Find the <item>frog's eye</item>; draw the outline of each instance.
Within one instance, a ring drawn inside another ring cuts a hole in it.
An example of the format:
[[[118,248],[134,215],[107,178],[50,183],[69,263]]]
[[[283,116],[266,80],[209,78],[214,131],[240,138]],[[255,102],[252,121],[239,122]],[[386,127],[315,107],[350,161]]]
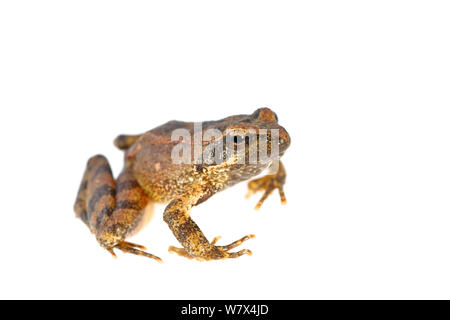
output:
[[[252,116],[253,118],[258,120],[259,121],[268,123],[273,122],[278,122],[278,118],[277,116],[271,109],[267,108],[262,108],[257,110],[252,114]]]
[[[245,138],[241,136],[237,135],[236,134],[233,138],[234,145],[235,144],[240,144],[244,142],[245,140]]]

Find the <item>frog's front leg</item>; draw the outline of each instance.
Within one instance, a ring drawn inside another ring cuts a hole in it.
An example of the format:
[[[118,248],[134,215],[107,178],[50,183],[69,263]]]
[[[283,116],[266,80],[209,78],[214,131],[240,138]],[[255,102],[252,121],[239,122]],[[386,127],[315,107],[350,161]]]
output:
[[[232,249],[249,239],[254,237],[254,235],[249,235],[226,246],[216,246],[217,237],[210,243],[206,238],[200,229],[190,216],[190,210],[192,206],[193,198],[189,196],[181,196],[171,202],[166,208],[164,212],[164,220],[167,224],[183,248],[169,247],[169,252],[174,252],[182,256],[199,260],[212,260],[232,258],[236,258],[246,254],[251,255],[251,250],[245,249],[236,252],[228,252]]]
[[[263,203],[274,190],[278,189],[282,204],[286,204],[286,200],[283,188],[286,180],[286,172],[284,167],[280,160],[278,162],[278,168],[277,172],[273,174],[269,174],[261,178],[253,180],[248,183],[248,192],[247,197],[255,193],[260,191],[264,191],[263,195],[257,204],[255,209],[259,209]],[[275,170],[272,166],[269,170]]]

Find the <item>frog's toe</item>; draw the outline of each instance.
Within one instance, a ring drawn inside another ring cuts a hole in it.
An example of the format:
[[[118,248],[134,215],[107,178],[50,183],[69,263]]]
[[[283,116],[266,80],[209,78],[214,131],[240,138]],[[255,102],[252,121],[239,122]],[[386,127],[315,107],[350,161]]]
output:
[[[231,250],[242,244],[244,242],[255,237],[254,233],[243,237],[242,238],[227,245],[221,246],[217,246],[215,245],[220,238],[221,237],[215,237],[211,243],[217,251],[221,252],[221,254],[220,259],[237,258],[243,255],[252,255],[252,251],[248,249],[243,249],[237,252],[228,252]]]
[[[246,254],[251,256],[252,255],[252,251],[247,249],[244,249],[237,252],[228,253],[227,257],[225,258],[237,258],[243,255],[247,255]]]
[[[112,248],[108,248],[108,251],[115,257],[114,251],[112,250],[116,248],[126,253],[131,253],[136,255],[143,256],[153,259],[159,262],[162,262],[162,259],[154,255],[147,252],[141,250],[145,250],[147,249],[143,246],[129,242],[123,241]]]
[[[243,243],[243,242],[253,238],[255,238],[255,236],[254,234],[250,234],[245,236],[240,239],[229,244],[224,246],[215,246],[219,249],[227,252],[232,249],[235,248]],[[214,244],[220,239],[220,237],[216,237],[211,244],[215,245]],[[244,249],[248,251],[251,256],[251,251],[246,249]]]
[[[282,204],[285,205],[287,201],[286,200],[286,199],[283,187],[281,186],[279,187],[278,188],[278,189],[281,201]]]
[[[168,252],[169,251],[171,253],[175,253],[179,255],[180,256],[190,259],[193,259],[193,256],[189,255],[187,251],[183,248],[179,248],[174,246],[169,246]]]
[[[221,236],[217,236],[214,238],[213,239],[211,242],[211,245],[215,245],[217,242],[217,241],[221,239]]]
[[[136,248],[143,250],[147,250],[148,249],[144,246],[129,242],[125,241],[123,241],[122,244],[124,244],[124,245]]]

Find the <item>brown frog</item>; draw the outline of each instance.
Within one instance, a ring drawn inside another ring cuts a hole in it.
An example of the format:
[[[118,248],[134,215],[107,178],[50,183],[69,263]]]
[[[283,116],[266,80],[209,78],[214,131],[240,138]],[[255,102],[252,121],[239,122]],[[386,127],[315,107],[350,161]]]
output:
[[[247,180],[259,174],[265,169],[277,167],[277,171],[248,183],[249,195],[258,191],[265,191],[256,207],[257,209],[274,190],[278,189],[282,203],[286,203],[283,188],[286,177],[285,169],[279,160],[290,144],[290,138],[286,130],[278,124],[278,119],[275,113],[268,108],[262,108],[249,115],[235,115],[216,121],[203,122],[201,127],[203,131],[214,129],[223,136],[212,139],[201,138],[201,143],[195,145],[196,123],[190,122],[171,121],[165,124],[140,135],[119,135],[114,142],[118,148],[125,151],[124,167],[118,178],[114,180],[108,160],[100,154],[89,159],[78,193],[74,208],[77,217],[81,219],[95,235],[99,244],[115,256],[113,249],[148,257],[161,261],[158,257],[144,251],[145,247],[124,240],[135,233],[148,221],[149,208],[152,203],[167,203],[163,218],[183,248],[169,247],[169,251],[190,258],[205,260],[235,258],[252,252],[246,249],[235,252],[229,251],[255,235],[248,235],[228,245],[216,245],[218,236],[210,242],[190,216],[191,208],[203,202],[216,193],[239,182]],[[199,147],[201,152],[199,162],[199,153],[187,148],[191,154],[182,161],[175,161],[173,156],[184,152],[174,152],[176,146],[181,151],[180,147]],[[275,145],[279,154],[253,159],[249,150],[274,150]],[[172,139],[175,129],[181,129],[195,139],[189,140]],[[279,133],[274,146],[271,132]]]

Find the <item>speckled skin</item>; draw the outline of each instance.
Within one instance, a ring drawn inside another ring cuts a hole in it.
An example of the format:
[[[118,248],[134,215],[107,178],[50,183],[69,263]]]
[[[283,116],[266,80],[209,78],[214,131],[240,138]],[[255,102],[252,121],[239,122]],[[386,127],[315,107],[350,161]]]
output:
[[[181,142],[170,140],[173,130],[183,128],[193,133],[195,124],[190,122],[171,121],[141,135],[122,135],[116,138],[115,145],[125,151],[125,162],[123,172],[114,180],[108,161],[101,155],[94,156],[88,162],[74,207],[76,214],[96,236],[99,244],[114,255],[113,248],[127,252],[152,258],[161,261],[158,257],[143,251],[144,247],[125,241],[127,237],[137,232],[146,220],[146,208],[151,203],[167,203],[163,218],[183,248],[170,247],[169,251],[177,253],[182,256],[203,260],[233,258],[252,253],[246,249],[236,252],[229,251],[254,236],[249,235],[226,246],[216,246],[217,237],[210,243],[190,216],[191,208],[203,202],[216,193],[237,183],[252,178],[278,161],[279,171],[249,182],[249,194],[259,191],[265,192],[257,207],[258,208],[273,190],[278,189],[283,203],[285,202],[283,187],[286,176],[284,167],[277,157],[250,165],[248,153],[250,141],[243,139],[235,143],[246,143],[246,162],[238,165],[236,157],[232,157],[219,164],[175,164],[171,157],[173,147]],[[216,128],[226,135],[229,129],[238,129],[243,136],[251,129],[279,129],[279,155],[282,156],[290,144],[290,138],[286,130],[278,124],[278,119],[275,113],[267,108],[262,108],[249,115],[238,115],[215,121],[203,122],[202,129]],[[270,142],[261,138],[253,142],[259,149],[260,143],[264,143],[270,153]],[[202,149],[208,147],[208,142],[203,142]]]

